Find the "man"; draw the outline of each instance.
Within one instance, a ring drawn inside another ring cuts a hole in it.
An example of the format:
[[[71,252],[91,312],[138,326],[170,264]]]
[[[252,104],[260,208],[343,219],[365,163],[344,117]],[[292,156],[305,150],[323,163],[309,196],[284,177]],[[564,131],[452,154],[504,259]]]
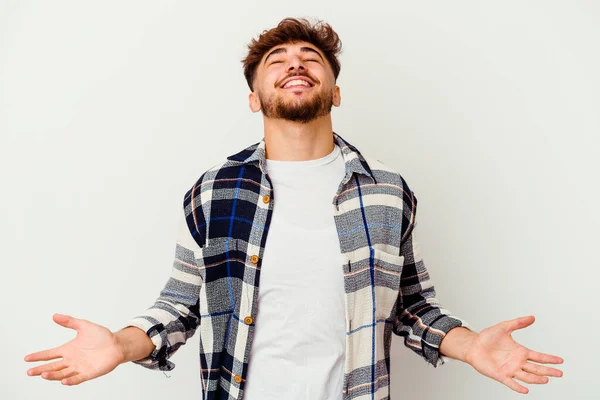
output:
[[[202,393],[204,399],[389,399],[389,354],[391,333],[405,337],[405,345],[435,367],[452,358],[466,362],[479,372],[522,394],[529,391],[514,380],[530,383],[548,383],[548,376],[562,376],[562,371],[536,363],[563,363],[560,357],[539,353],[514,342],[510,333],[533,324],[533,315],[506,321],[475,333],[464,320],[452,315],[435,297],[435,289],[424,265],[414,233],[417,199],[401,175],[364,154],[332,130],[331,107],[341,104],[340,88],[335,84],[341,67],[336,57],[342,48],[339,38],[329,25],[288,18],[250,43],[243,67],[250,90],[249,105],[253,112],[263,111],[264,138],[207,170],[185,194],[172,274],[154,305],[117,333],[88,321],[56,313],[54,322],[77,331],[77,337],[63,346],[27,355],[25,361],[63,359],[30,369],[27,373],[72,386],[108,373],[128,360],[151,369],[167,371],[175,368],[170,358],[199,328]]]

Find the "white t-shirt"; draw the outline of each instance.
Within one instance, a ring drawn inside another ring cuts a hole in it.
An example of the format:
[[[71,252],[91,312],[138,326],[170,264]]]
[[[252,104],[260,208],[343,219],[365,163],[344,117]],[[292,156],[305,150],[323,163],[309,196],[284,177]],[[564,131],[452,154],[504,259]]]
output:
[[[255,332],[251,349],[247,379],[245,385],[244,400],[338,400],[342,398],[343,372],[345,357],[345,315],[343,269],[339,241],[333,215],[333,198],[346,170],[340,148],[336,144],[333,151],[322,158],[304,161],[267,160],[266,169],[273,186],[274,207],[261,268],[258,309],[255,320]]]

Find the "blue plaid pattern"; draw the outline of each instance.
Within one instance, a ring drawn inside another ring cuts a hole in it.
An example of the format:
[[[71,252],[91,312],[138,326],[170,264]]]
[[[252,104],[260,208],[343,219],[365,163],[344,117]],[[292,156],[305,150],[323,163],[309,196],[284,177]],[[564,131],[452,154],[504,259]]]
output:
[[[184,235],[177,243],[171,276],[152,307],[130,321],[127,326],[137,326],[146,332],[156,347],[149,357],[133,362],[147,368],[168,371],[176,367],[170,358],[199,328],[201,378],[203,399],[242,399],[248,369],[250,352],[256,313],[262,258],[276,197],[265,169],[265,138],[253,144],[203,173],[184,196],[182,224]],[[403,336],[405,345],[436,368],[450,359],[439,353],[439,346],[447,331],[459,326],[470,327],[466,321],[453,315],[440,304],[413,234],[417,200],[402,176],[379,161],[365,156],[334,131],[333,138],[342,151],[346,172],[332,201],[332,210],[340,242],[340,267],[344,277],[346,312],[346,356],[342,399],[389,399],[390,362],[389,353],[392,333]]]

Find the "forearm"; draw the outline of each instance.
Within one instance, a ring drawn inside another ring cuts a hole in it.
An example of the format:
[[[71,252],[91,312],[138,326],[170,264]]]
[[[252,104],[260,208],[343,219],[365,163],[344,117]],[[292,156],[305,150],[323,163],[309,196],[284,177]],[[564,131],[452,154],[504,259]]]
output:
[[[439,347],[439,350],[442,355],[461,361],[466,362],[466,355],[469,348],[475,338],[478,334],[463,326],[452,329],[443,337]]]
[[[148,357],[156,347],[147,334],[142,329],[132,326],[130,326],[114,333],[115,337],[124,357],[121,363],[138,360]]]
[[[456,334],[462,337],[459,332],[470,328],[465,320],[456,316],[443,306],[436,297],[436,292],[430,276],[422,258],[418,241],[414,237],[414,231],[407,238],[401,248],[400,254],[405,257],[402,273],[398,307],[393,332],[398,335],[405,336],[405,345],[423,357],[428,362],[437,367],[445,362],[444,358],[449,359],[455,358],[460,359],[465,357],[461,350],[466,345],[456,345]],[[443,353],[440,347],[442,340],[446,340]],[[445,337],[451,332],[450,337]],[[461,327],[465,327],[457,331]]]

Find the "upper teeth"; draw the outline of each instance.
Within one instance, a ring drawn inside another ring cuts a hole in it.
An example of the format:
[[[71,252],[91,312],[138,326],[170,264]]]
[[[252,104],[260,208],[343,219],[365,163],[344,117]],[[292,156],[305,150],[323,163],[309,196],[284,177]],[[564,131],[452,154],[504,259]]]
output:
[[[294,80],[287,82],[284,86],[284,88],[288,88],[286,87],[301,85],[306,86],[310,86],[310,85],[307,81],[298,79],[299,80]]]

